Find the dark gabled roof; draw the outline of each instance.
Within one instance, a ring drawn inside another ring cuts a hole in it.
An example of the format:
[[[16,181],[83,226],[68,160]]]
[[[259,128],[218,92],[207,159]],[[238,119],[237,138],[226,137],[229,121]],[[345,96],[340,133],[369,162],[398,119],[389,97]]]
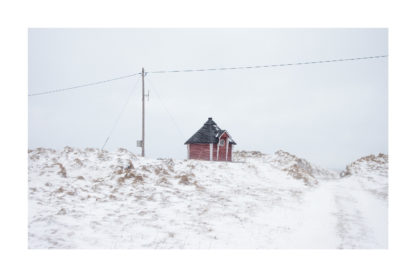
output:
[[[186,144],[203,143],[218,143],[219,136],[221,136],[225,130],[221,130],[217,125],[212,119],[211,116],[206,123],[190,138],[184,143]],[[232,144],[236,144],[230,136],[229,141]]]

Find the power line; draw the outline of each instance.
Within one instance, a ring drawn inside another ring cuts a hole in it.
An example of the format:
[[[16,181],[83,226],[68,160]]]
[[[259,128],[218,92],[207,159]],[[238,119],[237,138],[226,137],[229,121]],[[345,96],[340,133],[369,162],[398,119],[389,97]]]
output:
[[[105,141],[101,149],[102,150],[103,150],[107,143],[110,137],[114,131],[119,121],[127,106],[130,98],[133,93],[134,92],[139,80],[139,78],[135,81],[134,85],[131,90],[127,98],[125,103],[124,104],[122,109],[118,115],[110,131],[108,136]]]
[[[197,69],[175,70],[153,71],[147,72],[150,73],[154,74],[165,73],[172,73],[195,72],[210,71],[229,70],[233,70],[254,69],[263,68],[276,67],[293,66],[313,64],[326,63],[342,62],[347,61],[352,61],[370,59],[384,58],[388,56],[389,55],[380,55],[378,56],[361,57],[355,58],[350,58],[330,60],[311,61],[307,62],[289,63],[282,64],[264,65],[249,66],[233,67],[212,68],[204,69]]]
[[[380,55],[376,56],[372,56],[351,58],[328,60],[310,61],[306,62],[288,63],[265,65],[246,66],[234,67],[207,68],[199,69],[170,70],[149,71],[145,73],[155,74],[176,73],[202,72],[207,71],[239,70],[251,69],[268,68],[279,67],[292,66],[307,65],[314,64],[331,63],[340,62],[353,61],[373,59],[385,58],[389,55]],[[109,82],[128,78],[136,76],[141,75],[141,71],[133,74],[127,75],[105,80],[89,83],[66,88],[47,91],[36,93],[29,94],[30,97],[63,92],[66,91],[80,88],[90,86],[97,85]]]
[[[113,81],[124,79],[136,76],[141,75],[140,71],[139,73],[136,73],[128,75],[118,77],[110,79],[100,81],[84,84],[66,88],[53,90],[37,93],[30,94],[27,96],[36,96],[48,94],[57,93],[80,88],[84,87],[97,85]]]
[[[153,82],[150,81],[150,79],[148,79],[149,84],[152,86],[153,90],[158,98],[159,98],[160,102],[168,115],[169,116],[181,137],[181,138],[185,138],[185,137],[181,129],[172,115],[169,111],[167,107],[159,94],[156,90],[156,88],[153,83]]]

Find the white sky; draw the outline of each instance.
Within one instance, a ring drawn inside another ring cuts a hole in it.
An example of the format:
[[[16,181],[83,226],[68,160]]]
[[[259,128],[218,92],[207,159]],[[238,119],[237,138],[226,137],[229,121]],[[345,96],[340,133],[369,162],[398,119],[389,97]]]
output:
[[[283,149],[324,167],[341,169],[349,162],[368,154],[387,153],[387,58],[379,59],[310,65],[261,69],[146,75],[146,85],[150,92],[150,101],[146,103],[146,154],[150,157],[186,158],[186,148],[183,143],[201,127],[208,117],[212,117],[222,129],[227,129],[237,143],[236,150],[257,150],[268,153]],[[102,80],[138,72],[143,66],[147,71],[159,70],[261,65],[371,56],[388,54],[386,29],[29,29],[29,94]],[[140,154],[140,149],[135,146],[136,140],[141,138],[141,85],[134,86],[138,78],[131,78],[108,83],[45,96],[29,97],[29,148],[42,147],[61,148],[67,145],[77,147],[101,147],[108,135],[130,92],[135,89],[130,101],[106,147],[110,150],[122,147]]]

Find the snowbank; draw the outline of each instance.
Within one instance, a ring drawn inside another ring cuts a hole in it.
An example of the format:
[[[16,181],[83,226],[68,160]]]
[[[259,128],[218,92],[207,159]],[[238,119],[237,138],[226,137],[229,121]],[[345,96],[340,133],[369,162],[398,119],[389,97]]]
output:
[[[338,194],[334,191],[339,181],[333,172],[317,167],[304,160],[281,150],[270,156],[257,152],[235,152],[233,163],[203,161],[142,158],[122,148],[115,152],[101,151],[93,148],[77,149],[67,147],[61,151],[40,148],[29,151],[29,248],[341,248],[386,248],[383,238],[373,241],[371,236],[352,245],[346,244],[338,226],[343,219],[336,215],[340,207],[336,201]],[[370,220],[363,218],[360,222],[346,227],[345,235],[358,224],[369,224]],[[362,190],[364,199],[374,196]],[[386,177],[377,181],[388,182]],[[378,224],[376,228],[385,228]]]

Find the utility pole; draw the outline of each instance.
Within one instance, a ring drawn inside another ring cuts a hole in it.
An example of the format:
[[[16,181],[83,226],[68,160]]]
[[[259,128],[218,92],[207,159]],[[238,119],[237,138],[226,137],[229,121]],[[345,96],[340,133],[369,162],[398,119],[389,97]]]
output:
[[[141,144],[142,148],[142,157],[146,156],[145,155],[145,82],[144,84],[145,71],[143,67],[142,69],[142,75],[141,73],[142,79],[142,140]]]

